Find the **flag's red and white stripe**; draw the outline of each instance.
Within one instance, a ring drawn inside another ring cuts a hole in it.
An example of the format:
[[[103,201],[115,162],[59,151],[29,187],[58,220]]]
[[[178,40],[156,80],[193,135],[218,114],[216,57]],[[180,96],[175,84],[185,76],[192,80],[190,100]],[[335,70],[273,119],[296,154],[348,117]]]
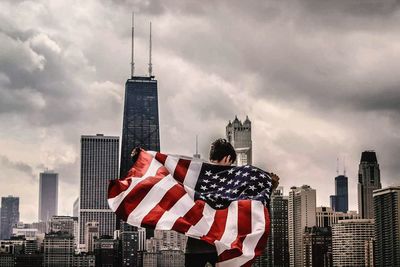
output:
[[[243,200],[233,201],[227,208],[219,210],[214,209],[202,200],[194,200],[194,190],[203,162],[154,152],[146,152],[142,151],[126,178],[110,181],[108,201],[110,207],[119,217],[132,225],[152,228],[160,230],[174,230],[192,237],[200,239],[215,245],[219,257],[217,266],[250,266],[254,257],[260,255],[266,243],[270,225],[269,213],[261,202],[253,200]]]

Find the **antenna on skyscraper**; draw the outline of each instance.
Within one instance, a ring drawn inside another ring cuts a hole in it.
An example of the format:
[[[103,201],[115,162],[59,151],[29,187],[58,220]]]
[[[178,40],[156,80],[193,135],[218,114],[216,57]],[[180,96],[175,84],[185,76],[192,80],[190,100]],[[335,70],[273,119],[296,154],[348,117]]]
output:
[[[150,31],[149,48],[149,75],[150,79],[152,76],[152,25],[150,21]]]
[[[339,174],[339,159],[337,156],[337,168],[336,171],[338,177]]]
[[[132,12],[132,21],[131,44],[131,77],[135,76],[134,75],[134,69],[135,71],[134,62],[134,12]]]
[[[344,175],[345,177],[346,175],[346,169],[345,158],[344,156],[343,163],[343,167],[344,171],[343,169]]]

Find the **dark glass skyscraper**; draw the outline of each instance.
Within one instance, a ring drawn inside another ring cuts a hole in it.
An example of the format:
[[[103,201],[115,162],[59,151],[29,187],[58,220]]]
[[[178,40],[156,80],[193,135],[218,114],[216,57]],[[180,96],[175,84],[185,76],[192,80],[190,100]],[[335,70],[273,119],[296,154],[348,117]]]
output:
[[[48,171],[44,171],[46,172],[40,173],[39,186],[39,221],[46,222],[50,220],[52,216],[57,215],[58,209],[58,174],[54,172]]]
[[[358,183],[358,208],[361,218],[372,219],[374,218],[373,191],[374,190],[381,189],[380,175],[380,171],[379,166],[376,155],[375,151],[363,151],[361,157],[359,166]]]
[[[9,197],[2,197],[1,202],[1,223],[0,221],[1,228],[0,235],[0,239],[9,239],[12,234],[12,230],[13,226],[19,222],[19,197],[7,196]]]
[[[348,210],[348,179],[349,178],[344,175],[340,175],[336,177],[335,178],[335,195],[331,197],[331,208],[335,211],[343,212],[347,212]]]
[[[123,121],[122,138],[121,157],[120,176],[123,177],[131,167],[132,163],[130,155],[133,148],[139,146],[147,150],[159,151],[160,147],[159,128],[158,101],[157,82],[154,78],[154,76],[148,77],[133,76],[131,79],[128,79],[125,85],[125,95]]]

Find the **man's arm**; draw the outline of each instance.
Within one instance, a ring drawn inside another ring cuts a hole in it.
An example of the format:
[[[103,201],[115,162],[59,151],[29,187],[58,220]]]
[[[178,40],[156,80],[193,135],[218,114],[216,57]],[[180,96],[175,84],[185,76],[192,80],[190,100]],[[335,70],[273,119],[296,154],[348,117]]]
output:
[[[272,190],[274,190],[278,187],[280,178],[279,177],[279,176],[273,173],[271,173],[272,185]]]

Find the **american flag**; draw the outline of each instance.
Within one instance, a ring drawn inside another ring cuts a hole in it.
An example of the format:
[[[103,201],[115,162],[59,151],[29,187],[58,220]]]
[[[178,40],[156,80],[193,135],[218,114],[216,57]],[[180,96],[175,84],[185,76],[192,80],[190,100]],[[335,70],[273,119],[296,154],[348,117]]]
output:
[[[272,188],[272,182],[269,173],[249,165],[239,167],[215,165],[194,159],[141,150],[137,160],[125,178],[110,181],[108,192],[108,202],[110,207],[117,215],[121,219],[134,226],[138,226],[160,230],[173,230],[215,245],[218,255],[218,261],[217,266],[250,266],[255,257],[261,254],[266,244],[270,228],[270,222],[268,206]]]

